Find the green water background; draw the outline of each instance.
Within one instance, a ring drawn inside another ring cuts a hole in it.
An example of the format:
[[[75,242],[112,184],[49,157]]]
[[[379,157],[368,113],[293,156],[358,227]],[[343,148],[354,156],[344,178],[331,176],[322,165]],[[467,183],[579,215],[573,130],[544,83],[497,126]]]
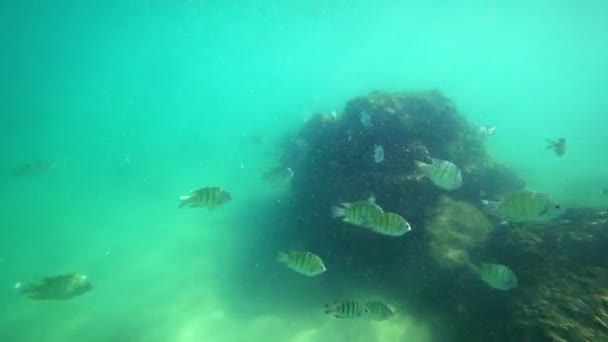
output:
[[[280,222],[280,202],[289,192],[261,182],[260,172],[278,162],[277,141],[286,132],[296,129],[315,111],[340,110],[348,99],[375,90],[440,89],[474,125],[495,125],[498,133],[486,142],[490,153],[516,170],[534,190],[546,191],[566,206],[606,206],[608,200],[598,197],[601,189],[608,186],[607,138],[608,100],[605,94],[608,71],[608,4],[601,1],[538,1],[513,3],[506,1],[425,2],[373,1],[241,1],[26,1],[0,2],[0,145],[3,149],[0,167],[7,171],[0,179],[0,341],[242,341],[254,338],[266,341],[384,341],[398,336],[420,341],[431,340],[424,321],[405,315],[398,323],[381,325],[328,321],[314,306],[323,301],[321,282],[298,285],[273,264],[274,245],[265,257],[241,255],[242,246],[263,241]],[[16,281],[71,271],[87,272],[94,281],[95,291],[79,299],[62,303],[31,302],[17,297],[11,287]],[[233,191],[234,203],[215,212],[176,210],[177,196],[202,185],[222,185]],[[56,169],[36,177],[14,178],[7,172],[16,165],[40,159],[56,161]],[[562,159],[545,150],[545,138],[568,137],[569,149]],[[255,284],[238,284],[232,275],[262,267],[266,276]],[[247,143],[248,135],[259,135],[264,141],[258,147]],[[298,300],[289,286],[295,286],[305,294]],[[258,294],[256,288],[276,293],[276,297]]]

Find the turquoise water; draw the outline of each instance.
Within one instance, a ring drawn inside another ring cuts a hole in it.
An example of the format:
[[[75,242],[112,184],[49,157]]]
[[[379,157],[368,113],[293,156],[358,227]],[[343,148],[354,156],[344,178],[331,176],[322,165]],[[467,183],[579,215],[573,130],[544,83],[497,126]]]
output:
[[[274,265],[276,229],[290,222],[283,208],[290,195],[288,186],[271,186],[260,179],[260,173],[279,162],[281,136],[298,129],[315,111],[341,110],[348,99],[379,89],[390,91],[436,88],[452,99],[463,114],[475,125],[496,125],[497,133],[486,142],[492,156],[515,169],[531,189],[549,193],[566,206],[608,206],[598,193],[608,186],[608,158],[605,152],[608,100],[605,96],[608,52],[607,3],[599,1],[537,1],[515,4],[508,1],[427,2],[371,1],[245,1],[229,4],[224,1],[28,1],[0,3],[0,118],[2,154],[0,188],[0,341],[421,341],[445,341],[449,338],[430,329],[433,319],[406,312],[387,322],[338,321],[322,314],[319,304],[332,299],[322,280],[300,279]],[[75,271],[88,273],[95,287],[93,292],[66,302],[30,301],[16,295],[12,288],[16,281]],[[217,184],[232,190],[233,203],[214,211],[176,209],[179,196],[195,188]],[[39,160],[53,161],[52,171],[16,178],[8,172],[18,165]],[[562,159],[545,150],[545,138],[568,137],[568,151]],[[261,144],[251,143],[250,136],[260,136]]]

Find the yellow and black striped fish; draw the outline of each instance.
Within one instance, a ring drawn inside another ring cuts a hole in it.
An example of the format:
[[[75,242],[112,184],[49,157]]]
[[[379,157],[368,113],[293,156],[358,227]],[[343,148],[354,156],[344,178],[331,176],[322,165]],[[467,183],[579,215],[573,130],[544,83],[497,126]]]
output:
[[[325,314],[330,314],[337,318],[344,319],[350,319],[359,318],[365,316],[369,313],[369,309],[362,302],[355,300],[348,300],[340,302],[337,301],[332,304],[325,305]]]
[[[544,222],[549,221],[559,216],[563,213],[563,209],[547,195],[542,193],[526,190],[512,192],[502,195],[501,202],[492,202],[488,201],[484,202],[489,209],[503,218],[515,222]]]
[[[207,208],[211,210],[224,204],[231,200],[231,193],[222,187],[207,187],[192,191],[187,195],[180,196],[180,200],[179,207],[184,207]]]
[[[324,273],[327,269],[322,260],[318,255],[307,251],[292,251],[288,252],[279,252],[277,259],[280,262],[284,264],[289,268],[301,274],[308,276],[316,276]]]
[[[370,196],[370,199],[361,201],[340,203],[340,205],[332,207],[332,218],[341,218],[344,222],[363,227],[368,227],[377,216],[383,213],[382,208],[377,205],[374,198]]]
[[[411,230],[411,226],[404,218],[399,215],[395,213],[383,213],[375,218],[370,226],[371,230],[377,233],[390,236],[400,236],[405,234]]]
[[[431,158],[433,164],[427,164],[420,161],[416,161],[415,164],[422,174],[428,178],[438,187],[447,190],[454,190],[460,188],[463,183],[462,174],[458,166],[451,162],[450,161]]]

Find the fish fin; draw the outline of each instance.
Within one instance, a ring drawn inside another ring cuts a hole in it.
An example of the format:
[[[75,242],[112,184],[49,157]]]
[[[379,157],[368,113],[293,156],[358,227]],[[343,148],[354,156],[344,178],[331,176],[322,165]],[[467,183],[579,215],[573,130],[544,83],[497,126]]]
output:
[[[467,262],[466,266],[468,266],[471,270],[473,273],[478,274],[480,273],[480,267],[467,260]],[[480,264],[483,265],[483,264],[484,263]]]
[[[432,165],[421,161],[415,160],[414,162],[417,168],[421,170],[423,170],[428,167]]]
[[[500,213],[499,209],[500,201],[495,201],[485,200],[481,199],[480,203],[485,211],[495,216],[501,216]]]
[[[286,263],[288,260],[288,254],[285,252],[281,252],[283,251],[279,252],[278,252],[276,260],[281,263]]]
[[[345,212],[345,208],[344,208],[337,206],[332,206],[331,211],[331,215],[333,219],[337,218],[344,217]]]
[[[180,201],[178,207],[180,208],[188,205],[188,200],[191,199],[191,195],[182,195],[184,196],[180,196],[179,201]]]

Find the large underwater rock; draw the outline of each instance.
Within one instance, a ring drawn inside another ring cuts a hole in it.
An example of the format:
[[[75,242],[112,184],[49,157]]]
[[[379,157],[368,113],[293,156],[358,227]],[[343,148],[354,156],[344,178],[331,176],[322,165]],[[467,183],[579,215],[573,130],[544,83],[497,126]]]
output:
[[[602,296],[608,295],[608,260],[605,253],[608,248],[608,220],[595,211],[573,210],[555,222],[542,224],[501,224],[495,219],[486,217],[479,207],[480,199],[524,188],[524,182],[506,166],[496,161],[486,153],[483,141],[477,129],[462,116],[450,100],[437,91],[391,93],[376,92],[350,100],[340,115],[321,113],[315,115],[296,133],[284,140],[283,163],[295,170],[288,207],[290,220],[275,238],[280,244],[313,250],[323,256],[329,270],[323,279],[325,292],[332,294],[353,293],[352,287],[372,287],[375,293],[390,294],[396,301],[411,302],[413,298],[420,303],[421,312],[442,313],[452,324],[453,336],[469,341],[608,341],[608,308]],[[400,239],[383,236],[330,218],[330,207],[339,203],[365,199],[373,193],[383,210],[399,213],[411,223],[413,230]],[[432,157],[449,160],[462,168],[464,184],[460,189],[448,192],[437,188],[429,180],[420,178],[415,169],[415,160],[428,161]],[[507,265],[518,275],[520,285],[517,289],[502,292],[489,288],[467,265],[493,261]],[[381,164],[373,160],[374,145],[384,146],[385,158]],[[369,124],[361,118],[369,115]]]
[[[431,182],[420,178],[416,171],[415,160],[430,162],[431,157],[449,160],[458,165],[463,172],[464,186],[451,193],[452,196],[474,202],[480,200],[480,193],[490,196],[523,188],[525,183],[505,166],[493,160],[486,152],[479,131],[462,116],[450,100],[437,91],[433,91],[390,93],[376,92],[349,100],[342,114],[335,116],[327,114],[317,114],[304,125],[295,137],[287,140],[283,161],[292,167],[298,176],[294,178],[293,190],[298,198],[307,202],[314,201],[325,207],[338,202],[366,198],[372,193],[406,217],[413,218],[434,205],[441,193]],[[385,157],[383,163],[375,163],[373,157],[374,145],[383,145]],[[363,124],[362,115],[369,116],[369,125]]]

